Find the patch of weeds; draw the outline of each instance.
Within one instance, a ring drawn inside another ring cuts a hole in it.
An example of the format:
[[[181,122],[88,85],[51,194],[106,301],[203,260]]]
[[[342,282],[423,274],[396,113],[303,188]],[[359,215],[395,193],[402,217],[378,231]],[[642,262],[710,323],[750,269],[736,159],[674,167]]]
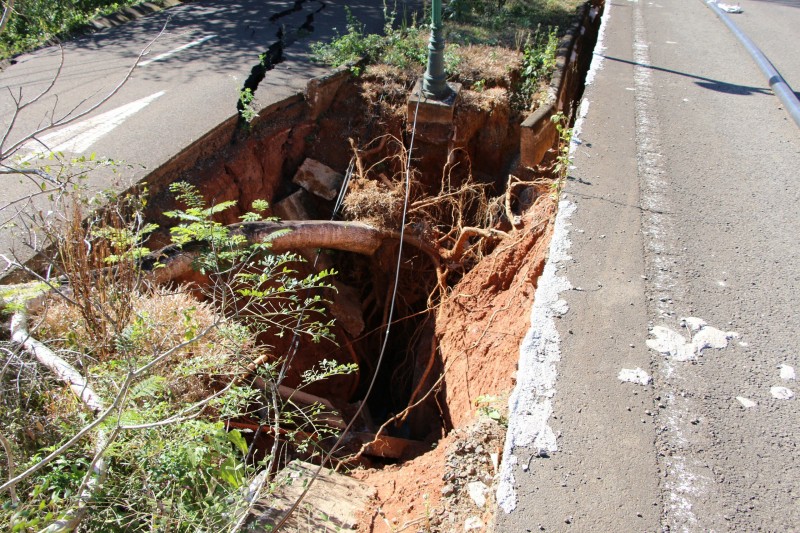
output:
[[[254,98],[254,94],[251,88],[244,88],[240,90],[238,106],[241,119],[249,124],[259,115],[252,105]]]
[[[482,395],[475,399],[475,404],[478,408],[478,413],[498,423],[502,427],[507,428],[508,424],[508,418],[503,412],[503,408],[501,400],[498,397],[489,395]]]
[[[445,17],[458,28],[458,32],[474,44],[485,44],[511,46],[518,32],[539,26],[567,27],[581,2],[577,0],[548,0],[544,2],[532,2],[525,0],[507,0],[503,1],[483,0],[451,0],[445,8]]]
[[[567,176],[570,163],[570,147],[573,133],[573,129],[568,126],[569,122],[567,116],[562,113],[556,113],[550,119],[555,125],[558,135],[558,146],[555,161],[553,165],[553,172],[555,179],[551,185],[551,196],[557,200]]]
[[[343,65],[356,63],[363,58],[372,58],[376,50],[381,47],[382,36],[374,34],[366,34],[364,24],[356,19],[349,7],[345,7],[347,22],[346,32],[328,43],[317,42],[311,44],[312,59],[317,62],[326,64],[336,67]]]
[[[556,54],[559,42],[557,28],[551,28],[546,32],[542,32],[539,26],[536,31],[527,39],[523,46],[523,60],[521,74],[521,85],[519,94],[526,107],[530,105],[532,98],[539,90],[543,83],[549,80],[556,65]]]

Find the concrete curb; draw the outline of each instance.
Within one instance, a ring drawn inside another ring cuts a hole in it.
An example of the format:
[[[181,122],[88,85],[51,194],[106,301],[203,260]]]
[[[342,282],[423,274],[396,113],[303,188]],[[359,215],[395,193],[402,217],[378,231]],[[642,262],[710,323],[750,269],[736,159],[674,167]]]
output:
[[[548,89],[545,103],[535,110],[521,125],[520,138],[520,164],[529,168],[534,168],[542,162],[548,150],[554,146],[558,136],[556,126],[551,119],[556,113],[562,113],[571,119],[573,114],[572,103],[572,96],[576,94],[582,81],[580,73],[584,71],[588,62],[583,51],[593,46],[604,8],[605,3],[601,0],[588,2],[583,5],[581,16],[562,39],[557,52],[556,68]]]
[[[559,208],[544,270],[538,280],[531,312],[531,326],[521,344],[516,384],[509,399],[508,427],[501,463],[496,494],[498,512],[508,514],[516,510],[519,501],[515,471],[518,467],[527,472],[528,466],[521,461],[520,450],[528,449],[531,455],[546,456],[558,450],[557,437],[549,424],[557,374],[557,365],[561,357],[561,339],[554,321],[567,312],[567,304],[559,295],[572,287],[570,281],[558,272],[569,259],[571,219],[577,208],[575,203],[562,198],[559,202]],[[553,98],[544,110],[529,117],[530,141],[557,135],[556,127],[550,120],[560,102],[554,96],[567,85],[564,81],[568,76],[562,75],[551,84]],[[591,12],[585,12],[580,25],[583,38],[587,21],[596,26],[590,35],[596,35],[596,46],[602,47],[603,32],[610,12],[603,3],[598,6],[586,6]],[[602,56],[592,54],[586,77],[587,87],[602,64]],[[574,128],[573,149],[577,141],[586,107],[580,106]],[[576,40],[573,35],[569,48],[571,51]],[[570,64],[575,63],[573,54]]]

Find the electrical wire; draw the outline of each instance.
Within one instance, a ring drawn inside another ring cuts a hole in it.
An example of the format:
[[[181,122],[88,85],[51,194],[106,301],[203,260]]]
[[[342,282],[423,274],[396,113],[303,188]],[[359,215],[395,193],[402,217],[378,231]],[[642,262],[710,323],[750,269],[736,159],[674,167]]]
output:
[[[372,378],[364,397],[355,413],[335,443],[324,457],[314,474],[309,480],[304,490],[277,524],[273,527],[273,532],[279,531],[299,505],[307,494],[326,463],[330,461],[331,456],[341,443],[362,411],[365,404],[373,389],[386,352],[393,317],[395,309],[395,303],[398,289],[405,230],[410,194],[411,168],[411,161],[415,137],[418,111],[422,96],[421,83],[415,109],[409,145],[405,177],[405,193],[394,281],[385,335]],[[341,199],[344,195],[345,184],[340,192]]]

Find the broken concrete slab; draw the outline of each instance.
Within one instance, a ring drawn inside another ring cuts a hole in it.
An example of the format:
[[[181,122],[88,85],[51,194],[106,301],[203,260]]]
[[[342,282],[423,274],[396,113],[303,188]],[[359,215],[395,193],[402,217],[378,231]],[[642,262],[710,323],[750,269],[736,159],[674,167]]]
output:
[[[293,182],[302,187],[309,192],[327,200],[334,200],[338,195],[344,179],[343,175],[324,164],[311,158],[306,158],[293,178]]]
[[[281,530],[287,532],[328,531],[356,531],[357,524],[356,517],[358,513],[366,508],[366,504],[375,494],[375,489],[345,475],[336,473],[328,469],[323,468],[302,503],[291,516]],[[265,532],[271,531],[300,496],[316,472],[318,466],[295,459],[285,467],[276,475],[275,482],[276,489],[271,493],[261,498],[254,506],[251,517],[248,521],[248,531]]]

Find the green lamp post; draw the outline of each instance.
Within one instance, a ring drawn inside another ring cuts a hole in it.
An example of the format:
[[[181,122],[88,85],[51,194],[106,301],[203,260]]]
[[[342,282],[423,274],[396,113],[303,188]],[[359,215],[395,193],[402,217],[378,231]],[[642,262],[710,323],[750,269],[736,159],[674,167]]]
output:
[[[438,100],[443,100],[449,93],[449,88],[446,81],[446,77],[444,69],[444,49],[445,45],[442,33],[442,0],[432,0],[432,23],[431,36],[428,48],[429,53],[428,58],[427,69],[423,77],[422,91],[427,98]]]

